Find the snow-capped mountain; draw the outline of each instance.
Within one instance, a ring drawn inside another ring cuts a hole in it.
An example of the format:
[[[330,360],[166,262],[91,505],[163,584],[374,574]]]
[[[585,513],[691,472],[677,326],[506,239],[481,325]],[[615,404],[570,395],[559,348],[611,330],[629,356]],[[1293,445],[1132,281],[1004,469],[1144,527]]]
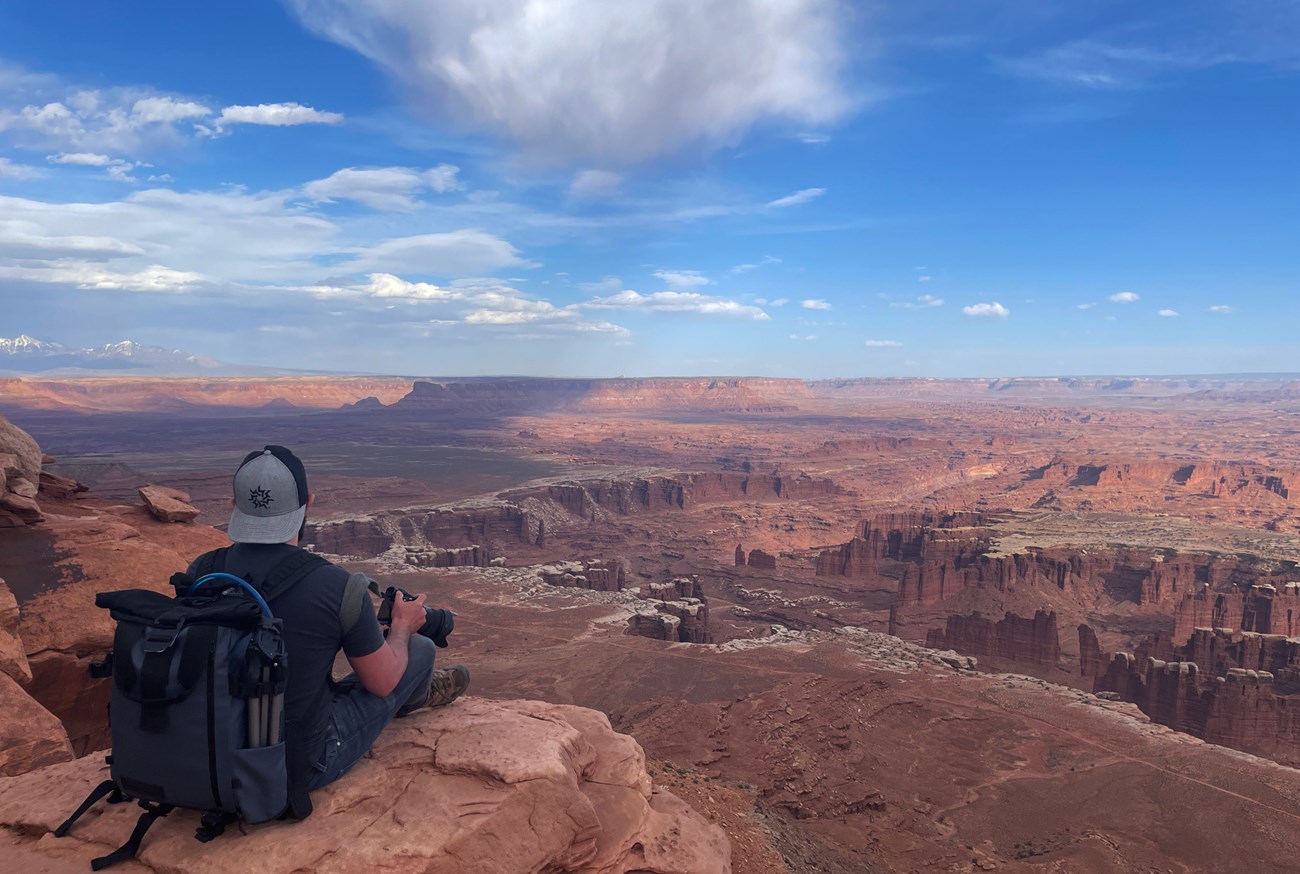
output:
[[[219,361],[178,350],[146,345],[130,340],[90,348],[74,349],[55,342],[22,334],[14,338],[0,338],[0,372],[41,373],[52,371],[80,372],[108,371],[119,374],[127,373],[161,375],[217,375],[230,368]]]

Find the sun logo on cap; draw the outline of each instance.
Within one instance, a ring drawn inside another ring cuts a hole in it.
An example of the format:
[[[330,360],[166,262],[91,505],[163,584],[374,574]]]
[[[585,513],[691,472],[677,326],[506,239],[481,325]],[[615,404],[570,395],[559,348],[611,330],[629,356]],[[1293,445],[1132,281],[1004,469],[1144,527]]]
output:
[[[255,508],[263,509],[268,508],[273,499],[269,491],[260,487],[250,490],[249,500]]]

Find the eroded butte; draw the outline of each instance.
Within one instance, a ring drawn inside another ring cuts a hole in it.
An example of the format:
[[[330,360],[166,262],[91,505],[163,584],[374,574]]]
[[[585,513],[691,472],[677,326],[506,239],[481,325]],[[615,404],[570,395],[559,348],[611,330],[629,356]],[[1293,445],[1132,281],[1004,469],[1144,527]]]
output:
[[[477,695],[597,708],[641,743],[666,784],[729,833],[736,871],[1188,871],[1294,867],[1300,776],[1300,499],[1300,388],[1294,382],[1221,378],[1122,380],[407,380],[17,381],[0,386],[0,410],[58,460],[45,465],[38,513],[0,530],[0,573],[16,594],[31,697],[61,721],[77,755],[103,746],[106,735],[82,666],[106,633],[91,617],[70,631],[56,617],[83,615],[88,594],[124,572],[162,584],[176,562],[219,541],[232,466],[247,450],[273,441],[292,445],[307,461],[319,499],[308,539],[317,550],[459,611],[454,654],[474,667]],[[145,513],[135,494],[145,484],[181,490],[200,513],[196,524],[168,526]]]

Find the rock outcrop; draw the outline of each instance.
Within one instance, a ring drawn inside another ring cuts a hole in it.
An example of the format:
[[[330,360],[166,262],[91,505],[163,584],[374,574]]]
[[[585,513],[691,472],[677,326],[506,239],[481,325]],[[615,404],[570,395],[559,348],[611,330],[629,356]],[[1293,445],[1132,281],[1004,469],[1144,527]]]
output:
[[[19,612],[16,600],[4,582],[0,579],[0,776],[17,775],[42,766],[70,760],[73,756],[67,734],[58,719],[31,697],[23,687],[32,681],[32,673],[18,632]]]
[[[329,874],[368,874],[379,868],[452,874],[509,874],[531,872],[599,874],[727,874],[731,869],[727,837],[672,794],[653,787],[640,746],[632,738],[613,732],[605,715],[579,707],[467,698],[448,708],[419,712],[388,727],[368,756],[340,780],[314,794],[315,813],[303,822],[277,822],[235,829],[208,845],[193,841],[198,814],[180,810],[157,822],[144,841],[138,859],[144,870],[156,872],[280,874],[308,870]],[[48,835],[106,773],[101,760],[91,757],[0,780],[0,854],[16,870],[83,870],[89,860],[125,840],[139,811],[131,805],[102,806],[79,822],[64,840]]]
[[[147,485],[138,489],[138,493],[146,508],[154,518],[166,523],[183,523],[192,522],[199,515],[199,511],[189,503],[190,495],[182,491],[157,485]]]
[[[777,562],[775,556],[761,550],[756,549],[750,551],[747,557],[747,566],[763,570],[775,571],[777,567]]]
[[[654,612],[638,613],[628,619],[628,631],[633,634],[665,641],[691,643],[711,643],[712,639],[709,623],[709,608],[700,583],[695,577],[684,577],[661,583],[653,583],[641,589],[640,596]]]
[[[17,527],[42,521],[44,517],[35,499],[38,493],[43,454],[35,440],[26,432],[0,415],[0,528]]]
[[[413,566],[438,568],[457,567],[489,567],[489,558],[485,549],[477,544],[472,546],[448,548],[408,546],[405,551],[405,562]]]
[[[580,588],[595,591],[615,592],[623,590],[626,579],[626,567],[622,561],[589,560],[565,562],[538,567],[538,573],[547,585]]]
[[[1283,636],[1198,627],[1184,646],[1175,646],[1166,638],[1148,638],[1133,653],[1119,652],[1108,658],[1100,651],[1097,660],[1105,667],[1095,676],[1094,690],[1135,704],[1154,721],[1219,744],[1263,756],[1293,767],[1300,766],[1300,641]]]
[[[1056,613],[1039,610],[1032,619],[1006,613],[1003,619],[996,621],[976,613],[968,616],[949,615],[945,629],[932,629],[927,635],[926,646],[942,650],[952,650],[967,655],[996,658],[1048,668],[1056,667],[1060,658],[1060,646]]]

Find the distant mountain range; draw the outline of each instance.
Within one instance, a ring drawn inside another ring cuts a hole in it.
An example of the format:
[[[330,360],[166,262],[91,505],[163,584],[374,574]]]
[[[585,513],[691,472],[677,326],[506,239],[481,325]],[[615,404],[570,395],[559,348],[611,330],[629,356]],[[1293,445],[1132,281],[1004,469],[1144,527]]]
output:
[[[179,350],[146,345],[130,340],[89,348],[70,348],[58,343],[22,334],[15,338],[0,338],[0,374],[27,374],[56,372],[71,375],[130,375],[221,376],[273,372],[265,368],[252,368],[227,364],[211,358],[195,355]]]

